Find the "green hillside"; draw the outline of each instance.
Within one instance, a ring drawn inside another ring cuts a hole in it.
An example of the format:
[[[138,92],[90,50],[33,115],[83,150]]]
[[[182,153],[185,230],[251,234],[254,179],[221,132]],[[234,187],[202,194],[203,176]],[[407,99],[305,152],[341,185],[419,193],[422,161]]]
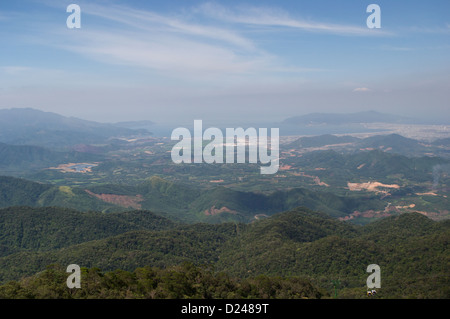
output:
[[[414,155],[429,151],[430,149],[418,141],[413,139],[404,137],[398,134],[391,134],[387,135],[379,135],[366,138],[357,143],[357,146],[361,148],[373,148],[383,150],[389,152],[405,155],[414,156]]]
[[[24,206],[39,207],[56,206],[88,211],[94,210],[99,211],[117,211],[122,210],[114,205],[106,203],[87,194],[83,189],[64,186],[59,187],[47,184],[43,184],[13,177],[0,176],[0,208],[15,206]]]
[[[89,268],[98,268],[107,272],[119,269],[131,272],[142,266],[162,268],[180,265],[187,261],[196,265],[213,265],[218,277],[221,272],[233,278],[250,279],[263,275],[271,278],[280,277],[288,278],[297,277],[306,278],[325,295],[332,295],[331,280],[340,280],[340,297],[365,298],[366,267],[373,263],[380,265],[382,272],[382,287],[379,291],[379,298],[450,298],[448,267],[450,260],[448,249],[448,240],[450,233],[450,222],[434,222],[421,214],[414,213],[388,218],[366,226],[357,226],[339,221],[324,214],[302,208],[298,208],[249,224],[237,224],[233,223],[180,225],[174,226],[169,223],[151,230],[134,230],[111,236],[44,251],[32,245],[25,251],[14,252],[0,258],[0,279],[4,283],[37,273],[46,269],[47,265],[55,264],[66,265],[73,263]],[[75,242],[75,238],[82,238],[81,234],[67,233],[67,242]],[[11,235],[3,239],[3,246],[9,247],[17,241],[8,239]],[[85,228],[89,233],[93,229]]]
[[[270,275],[276,274],[285,276],[298,275],[310,276],[317,285],[325,287],[334,279],[339,279],[345,289],[344,295],[355,298],[355,293],[363,291],[366,277],[365,266],[376,262],[382,268],[383,276],[382,291],[385,297],[423,296],[445,298],[450,297],[448,286],[449,278],[447,271],[450,260],[448,249],[448,240],[450,233],[450,222],[434,222],[423,216],[415,213],[385,219],[375,224],[359,227],[341,223],[326,217],[321,218],[310,213],[294,211],[277,215],[253,225],[240,238],[228,243],[224,250],[224,255],[217,264],[217,269],[226,269],[232,265],[232,275],[239,276],[255,275],[262,273]],[[237,252],[232,247],[237,245],[241,246]]]
[[[317,168],[325,169],[314,171],[314,174],[318,176],[327,183],[333,186],[346,186],[347,181],[359,181],[376,180],[383,183],[395,183],[408,180],[413,184],[428,182],[432,185],[433,179],[433,168],[437,165],[445,165],[450,162],[446,159],[435,157],[409,157],[397,154],[387,153],[380,150],[364,151],[350,153],[331,150],[325,150],[307,153],[300,157],[288,158],[283,161],[285,165],[290,165],[301,168],[304,170],[313,170]]]
[[[208,264],[216,261],[220,252],[220,248],[231,236],[235,235],[236,229],[235,224],[222,224],[218,225],[204,224],[197,224],[160,231],[138,230],[123,233],[110,237],[105,236],[101,239],[90,241],[56,250],[40,252],[35,251],[20,251],[0,258],[0,282],[12,279],[17,279],[23,276],[44,270],[46,266],[54,263],[65,264],[75,263],[88,267],[96,267],[106,270],[124,269],[129,270],[146,265],[161,267],[174,266],[186,261],[191,261],[197,264]]]
[[[52,186],[29,181],[12,177],[0,176],[0,207],[17,206],[23,205],[26,206],[35,206],[38,201],[40,196],[44,193],[52,188]]]
[[[321,298],[323,293],[306,278],[289,278],[261,276],[245,279],[231,277],[224,273],[216,273],[209,267],[196,266],[191,263],[183,263],[182,265],[164,268],[148,267],[141,267],[133,271],[116,270],[108,272],[104,272],[97,268],[82,268],[81,281],[84,283],[81,288],[74,291],[67,288],[65,282],[67,275],[63,266],[57,265],[49,265],[44,272],[17,282],[13,281],[0,287],[0,299],[94,299],[212,299],[312,299]],[[261,305],[255,307],[251,306],[251,311],[262,310]]]
[[[362,150],[378,150],[388,153],[397,154],[405,156],[415,157],[424,156],[432,154],[445,157],[449,153],[445,149],[448,145],[448,139],[443,139],[437,140],[431,143],[427,143],[414,139],[405,137],[398,134],[383,134],[360,138],[345,135],[341,136],[339,135],[326,134],[322,135],[301,137],[294,141],[287,144],[283,145],[283,149],[296,149],[300,151],[308,150],[308,148],[332,148],[338,150],[347,152],[359,152]]]
[[[217,187],[209,189],[197,189],[181,184],[170,182],[158,177],[152,177],[145,182],[136,186],[118,185],[98,185],[84,188],[80,187],[58,186],[47,185],[10,177],[0,177],[0,207],[19,206],[44,207],[56,206],[85,211],[92,211],[115,212],[133,209],[140,209],[149,210],[177,221],[192,222],[202,221],[215,223],[230,221],[247,222],[255,219],[256,215],[262,214],[267,216],[299,206],[321,211],[335,217],[344,217],[356,210],[375,209],[383,209],[385,203],[374,196],[367,195],[359,196],[339,196],[330,192],[309,190],[302,188],[298,188],[282,191],[274,191],[268,194],[238,191],[223,187]]]
[[[0,246],[16,250],[30,250],[45,251],[65,247],[84,242],[111,236],[134,230],[159,230],[171,228],[176,225],[171,221],[147,211],[136,211],[116,213],[80,212],[68,209],[52,207],[39,208],[21,207],[11,207],[0,210]]]
[[[0,172],[22,176],[26,173],[37,172],[50,167],[68,163],[91,162],[97,162],[105,159],[99,155],[72,151],[54,151],[40,146],[24,145],[11,145],[0,143]]]

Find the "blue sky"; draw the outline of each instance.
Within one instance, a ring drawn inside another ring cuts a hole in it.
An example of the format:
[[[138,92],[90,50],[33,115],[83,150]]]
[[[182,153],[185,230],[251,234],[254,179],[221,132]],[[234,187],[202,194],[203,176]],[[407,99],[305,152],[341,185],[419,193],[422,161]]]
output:
[[[274,1],[265,0],[243,1],[143,1],[76,1],[23,0],[0,2],[0,108],[31,107],[60,114],[107,122],[148,119],[160,122],[190,121],[194,119],[234,121],[249,119],[256,121],[271,121],[313,112],[353,112],[369,110],[431,118],[450,119],[450,17],[450,2],[446,0],[414,1],[409,0],[383,1],[340,0]],[[374,2],[381,7],[381,29],[368,29],[366,7]],[[66,8],[73,2],[81,7],[81,29],[68,29]]]

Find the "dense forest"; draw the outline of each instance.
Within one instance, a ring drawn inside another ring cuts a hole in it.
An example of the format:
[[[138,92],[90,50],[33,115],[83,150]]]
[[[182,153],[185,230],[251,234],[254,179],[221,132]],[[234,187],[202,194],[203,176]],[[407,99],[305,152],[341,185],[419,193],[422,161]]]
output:
[[[323,297],[322,292],[306,278],[289,278],[261,276],[245,279],[233,278],[223,272],[215,273],[211,268],[196,266],[190,263],[183,264],[165,269],[150,267],[143,267],[130,271],[117,270],[103,273],[99,268],[83,268],[81,274],[82,287],[78,289],[69,289],[66,284],[68,274],[61,265],[49,265],[46,270],[32,277],[26,278],[18,282],[12,281],[0,287],[0,298],[13,299],[109,299],[230,299],[270,299],[277,298],[281,299],[318,298]]]
[[[337,288],[339,298],[366,298],[366,266],[377,263],[382,269],[382,286],[376,298],[450,298],[448,241],[450,237],[450,221],[436,222],[416,212],[383,219],[365,226],[360,226],[337,220],[327,215],[304,208],[298,208],[250,223],[192,224],[177,223],[147,211],[138,211],[111,213],[83,213],[67,209],[16,207],[1,210],[0,252],[0,296],[7,298],[25,296],[32,298],[81,298],[110,296],[116,298],[134,297],[175,298],[187,297],[212,298],[300,298],[331,298]],[[62,267],[74,263],[83,267],[84,288],[76,292],[64,288],[67,275]],[[336,288],[332,282],[340,282]]]

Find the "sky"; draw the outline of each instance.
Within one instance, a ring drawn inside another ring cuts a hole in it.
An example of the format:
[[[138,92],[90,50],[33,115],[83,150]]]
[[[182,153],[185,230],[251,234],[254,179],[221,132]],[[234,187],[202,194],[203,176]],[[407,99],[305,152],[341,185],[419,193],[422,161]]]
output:
[[[0,1],[0,109],[28,107],[101,122],[149,120],[159,123],[189,122],[198,119],[239,124],[247,119],[255,122],[280,121],[288,117],[317,112],[330,113],[347,113],[371,110],[430,119],[450,120],[450,0],[416,0],[284,0],[279,1],[255,0],[202,1],[196,0],[139,1],[105,0],[54,0]],[[81,28],[69,29],[66,22],[70,14],[66,9],[71,3],[79,5],[81,12]],[[378,4],[381,10],[381,28],[368,28],[367,19],[371,13],[365,12],[369,4]]]

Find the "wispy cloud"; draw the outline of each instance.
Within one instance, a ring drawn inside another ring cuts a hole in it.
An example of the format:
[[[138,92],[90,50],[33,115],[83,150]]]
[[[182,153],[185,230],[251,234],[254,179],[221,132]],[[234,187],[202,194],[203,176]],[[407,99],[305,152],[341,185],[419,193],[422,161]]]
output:
[[[359,87],[361,88],[357,88],[353,89],[353,92],[368,92],[372,91],[372,90],[366,87]]]
[[[164,16],[155,12],[138,10],[123,6],[111,6],[107,7],[89,4],[83,5],[83,12],[127,25],[141,30],[153,32],[157,30],[160,32],[168,32],[185,36],[196,36],[223,42],[247,49],[255,49],[253,43],[248,39],[231,30],[216,27],[209,25],[203,25],[184,21],[181,17],[173,16]]]
[[[292,17],[289,13],[284,10],[264,7],[238,7],[231,9],[218,4],[209,2],[201,5],[197,9],[197,11],[215,19],[236,23],[259,26],[272,27],[287,27],[312,32],[319,32],[346,35],[385,35],[391,34],[379,29],[376,33],[364,26],[356,26],[340,24],[334,24],[303,20],[299,18]]]
[[[243,36],[231,28],[225,28],[214,25],[193,23],[180,16],[172,15],[164,15],[149,11],[143,11],[123,6],[112,6],[106,7],[87,3],[82,5],[83,15],[99,16],[105,24],[97,23],[88,27],[83,26],[79,32],[71,32],[70,41],[55,41],[59,47],[106,63],[119,64],[147,68],[181,77],[188,75],[202,76],[236,74],[250,74],[264,70],[269,70],[280,65],[274,65],[276,58],[255,45],[252,40]],[[53,31],[61,39],[67,36],[67,31]]]
[[[416,50],[415,48],[407,47],[393,46],[389,46],[385,45],[380,49],[388,51],[399,51],[408,52]]]
[[[228,7],[211,3],[185,9],[179,12],[163,13],[137,9],[122,5],[101,6],[93,3],[85,2],[82,6],[83,15],[94,16],[96,23],[87,27],[83,25],[80,32],[71,32],[70,41],[56,41],[59,47],[102,62],[147,68],[179,77],[189,76],[240,75],[244,74],[251,75],[267,73],[298,73],[324,71],[318,67],[287,66],[283,58],[260,47],[242,27],[244,24],[267,27],[285,27],[314,32],[322,32],[349,35],[365,35],[374,33],[364,27],[305,21],[292,18],[285,10],[260,7]],[[62,38],[68,36],[63,32],[58,35]]]
[[[80,36],[78,43],[83,43],[83,45],[69,45],[65,47],[69,50],[83,54],[105,62],[148,68],[163,71],[177,71],[181,72],[194,71],[201,73],[217,72],[224,73],[241,73],[250,72],[259,66],[264,66],[266,58],[261,54],[255,54],[251,59],[240,56],[230,49],[225,47],[186,39],[170,34],[138,34],[129,35],[125,32],[118,32],[114,33],[99,31],[90,31]]]

